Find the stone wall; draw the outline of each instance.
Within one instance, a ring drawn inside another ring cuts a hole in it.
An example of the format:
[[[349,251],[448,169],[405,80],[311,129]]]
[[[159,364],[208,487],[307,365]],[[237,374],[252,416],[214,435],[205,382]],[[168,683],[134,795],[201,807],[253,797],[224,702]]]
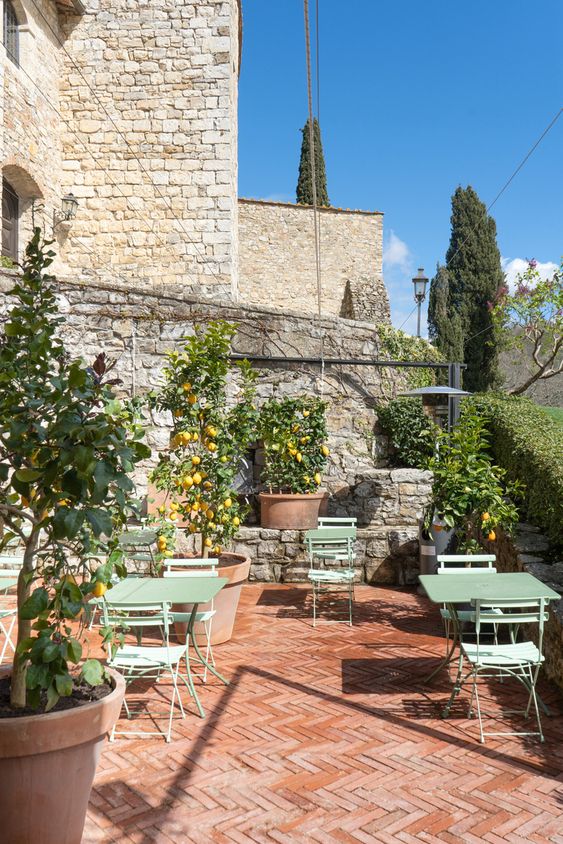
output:
[[[313,209],[309,206],[244,199],[239,199],[239,285],[241,301],[252,304],[276,306],[285,310],[317,314],[317,280],[316,276]],[[322,266],[322,314],[365,320],[377,323],[390,321],[389,303],[382,277],[382,239],[383,213],[324,208],[319,210]]]
[[[91,272],[97,278],[135,280],[135,284],[178,283],[204,294],[233,293],[236,289],[237,218],[236,193],[237,130],[238,8],[237,0],[154,0],[132,3],[127,0],[92,0],[81,19],[68,19],[68,51],[61,83],[61,110],[71,130],[63,132],[63,185],[80,199],[79,213],[61,252],[70,270],[80,274]]]
[[[20,229],[19,234],[20,251],[32,232],[32,202],[34,198],[44,207],[36,213],[36,222],[43,225],[52,219],[53,207],[60,207],[60,187],[61,159],[58,85],[60,74],[60,64],[57,46],[49,31],[50,26],[57,35],[61,34],[59,18],[55,4],[47,0],[37,0],[33,3],[14,2],[14,7],[19,21],[19,67],[9,58],[4,47],[0,44],[0,159],[2,175],[11,185],[19,196]]]
[[[545,667],[547,675],[563,690],[563,562],[560,555],[555,560],[548,538],[541,534],[538,529],[530,525],[524,524],[518,526],[513,538],[507,537],[500,531],[496,543],[489,543],[490,552],[497,555],[497,567],[499,571],[506,572],[526,571],[556,591],[561,597],[559,601],[551,602],[549,606],[549,618],[544,629],[544,653],[546,658]],[[536,639],[536,632],[531,630],[527,633],[532,639]]]

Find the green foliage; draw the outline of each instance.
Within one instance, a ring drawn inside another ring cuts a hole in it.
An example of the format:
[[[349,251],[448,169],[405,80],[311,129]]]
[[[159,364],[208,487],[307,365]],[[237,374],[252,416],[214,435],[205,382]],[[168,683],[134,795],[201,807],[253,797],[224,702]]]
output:
[[[486,390],[498,384],[497,351],[491,316],[488,305],[504,281],[496,239],[496,226],[493,218],[487,214],[486,208],[472,187],[458,187],[452,197],[451,234],[446,257],[447,274],[441,267],[432,282],[430,301],[429,320],[438,347],[448,359],[459,358],[459,353],[463,349],[462,361],[468,365],[464,375],[464,388],[473,392]]]
[[[532,523],[544,530],[556,545],[563,546],[563,432],[560,425],[528,398],[486,394],[473,399],[476,407],[483,417],[490,432],[494,457],[505,470],[509,479],[522,481],[526,484],[525,497],[525,512]]]
[[[424,338],[414,337],[390,325],[380,324],[377,329],[380,356],[384,359],[403,361],[442,362],[444,358],[441,352]],[[433,385],[437,383],[436,374],[437,370],[429,368],[412,368],[401,371],[409,388],[413,389],[420,387]]]
[[[141,441],[143,434],[135,404],[124,405],[114,397],[109,376],[112,366],[100,354],[91,368],[68,358],[62,339],[64,319],[58,315],[52,277],[44,273],[54,257],[37,228],[26,252],[22,276],[9,294],[15,299],[0,345],[0,515],[4,529],[0,550],[17,536],[24,545],[24,563],[18,589],[19,622],[17,651],[12,676],[12,706],[23,707],[27,703],[38,706],[42,691],[47,694],[47,708],[54,706],[60,696],[72,693],[71,667],[79,662],[81,655],[72,623],[82,618],[83,609],[95,584],[109,584],[114,568],[124,574],[116,535],[134,510],[133,485],[128,473],[151,452]],[[98,555],[109,554],[108,562],[100,567]]]
[[[429,337],[440,351],[444,360],[454,362],[462,362],[464,357],[463,340],[463,334],[459,314],[450,310],[449,301],[450,278],[446,267],[438,265],[436,273],[430,285],[428,312],[428,321]]]
[[[151,476],[157,488],[167,492],[167,506],[161,507],[161,515],[174,522],[180,517],[189,522],[189,532],[200,534],[203,554],[207,556],[211,547],[216,554],[235,535],[247,511],[238,501],[233,485],[241,459],[255,437],[257,413],[253,403],[256,376],[247,360],[238,364],[240,383],[236,404],[227,407],[227,381],[231,343],[236,330],[234,325],[218,320],[196,328],[194,335],[188,338],[182,352],[172,351],[167,354],[168,363],[164,370],[165,384],[159,392],[151,397],[152,407],[171,412],[174,419],[170,450],[159,454],[159,461]],[[163,527],[158,533],[168,541],[160,549],[163,556],[172,556],[170,536]]]
[[[327,434],[325,413],[326,403],[317,398],[305,396],[278,400],[272,399],[265,403],[260,412],[258,432],[264,444],[265,462],[262,479],[271,492],[314,493],[319,488],[329,452],[326,442]]]
[[[428,466],[434,474],[432,496],[433,511],[450,528],[456,527],[460,540],[461,551],[473,549],[482,535],[492,541],[496,538],[495,529],[500,526],[509,534],[518,517],[518,512],[512,500],[521,497],[523,488],[519,481],[507,482],[505,470],[493,464],[490,457],[488,437],[484,421],[470,403],[465,403],[459,422],[450,434],[444,430],[438,433],[438,449]]]
[[[401,466],[427,469],[433,455],[437,430],[436,426],[423,411],[421,399],[404,397],[396,399],[378,408],[378,420],[385,433],[389,436],[390,442],[396,453],[396,460]]]
[[[313,205],[313,188],[311,164],[309,119],[302,130],[302,141],[298,180],[296,192],[296,201],[300,204]],[[326,170],[320,130],[318,121],[314,117],[313,130],[316,191],[317,206],[330,206],[327,189]]]
[[[563,373],[563,262],[551,279],[542,279],[536,268],[536,262],[531,260],[525,272],[518,277],[514,292],[510,293],[507,286],[501,286],[497,292],[494,302],[490,302],[489,306],[497,340],[506,349],[530,350],[529,358],[534,371],[520,384],[508,391],[514,395],[523,394],[534,382],[552,378]]]
[[[2,255],[0,258],[0,267],[7,269],[15,269],[17,265],[12,259],[7,256]]]
[[[559,407],[542,407],[542,410],[545,412],[561,426],[563,427],[563,408]]]

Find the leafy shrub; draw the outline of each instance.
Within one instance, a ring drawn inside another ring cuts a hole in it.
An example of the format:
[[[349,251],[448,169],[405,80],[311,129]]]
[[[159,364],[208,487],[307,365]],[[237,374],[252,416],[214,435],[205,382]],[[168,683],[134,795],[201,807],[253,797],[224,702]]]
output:
[[[423,411],[420,399],[404,397],[396,399],[378,409],[378,418],[383,431],[389,436],[390,442],[396,453],[395,458],[400,465],[422,469],[426,469],[433,454],[436,435],[436,426]]]
[[[497,462],[507,470],[507,477],[513,480],[520,480],[526,484],[525,503],[528,517],[534,524],[543,529],[556,544],[563,544],[563,432],[559,424],[527,398],[488,394],[472,398],[472,402],[483,417],[491,434],[493,454]]]
[[[259,437],[263,440],[265,463],[262,478],[270,492],[313,493],[317,491],[322,479],[321,474],[326,465],[329,450],[326,444],[327,432],[325,415],[326,403],[315,397],[304,396],[279,400],[272,399],[265,403],[261,409],[258,427]]]
[[[414,337],[392,326],[382,324],[377,327],[380,353],[383,359],[402,361],[425,362],[442,362],[444,358],[440,351],[424,338]],[[413,389],[425,386],[431,386],[437,383],[436,373],[441,370],[421,368],[407,368],[401,371],[409,388]]]

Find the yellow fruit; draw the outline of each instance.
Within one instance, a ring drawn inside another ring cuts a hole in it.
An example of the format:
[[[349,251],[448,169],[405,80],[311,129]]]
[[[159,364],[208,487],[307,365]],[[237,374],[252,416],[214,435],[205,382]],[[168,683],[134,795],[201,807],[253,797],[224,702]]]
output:
[[[181,417],[183,414],[182,410],[180,409],[176,409],[175,411],[174,409],[173,415],[177,418]]]
[[[166,537],[159,537],[157,543],[158,548],[160,551],[164,551],[167,547],[167,541]]]
[[[189,382],[185,382],[182,386],[184,391],[188,393],[191,389],[191,385],[192,386]]]
[[[192,440],[195,442],[199,440],[199,434],[196,432],[195,431],[192,435]]]
[[[494,542],[496,539],[496,534],[494,530],[493,530],[489,532],[487,538],[489,541]]]
[[[230,508],[232,505],[232,499],[229,497],[225,499],[223,503],[226,508]]]
[[[212,442],[209,442],[207,446],[208,450],[211,452],[213,452],[217,450],[217,446],[216,443]]]
[[[202,475],[198,472],[197,472],[193,474],[193,483],[197,485],[201,483],[202,479]]]
[[[228,514],[223,514],[221,518],[221,522],[224,524],[227,524],[230,520],[230,518]]]
[[[194,405],[196,402],[197,404],[197,397],[195,394],[191,393],[188,396],[188,403],[192,405]]]
[[[320,473],[316,472],[314,476],[314,480],[316,484],[320,484],[322,479]]]
[[[168,550],[164,552],[164,557],[167,558],[172,558],[174,554],[175,553],[171,550]]]
[[[211,547],[212,545],[212,541],[208,536],[204,541],[204,545],[207,547]]]
[[[195,512],[196,512],[200,509],[200,505],[199,501],[195,501],[191,506],[191,509]]]
[[[303,410],[303,415],[305,418],[309,416],[310,415],[310,411],[306,410]]]
[[[197,526],[193,523],[191,523],[188,528],[191,533],[195,533],[197,530]]]
[[[189,475],[186,475],[182,480],[182,485],[185,489],[189,489],[194,484],[193,477]]]
[[[201,463],[201,459],[198,455],[194,455],[191,460],[192,464],[194,465],[198,465]]]
[[[302,454],[299,452],[295,455],[297,462],[302,462]]]
[[[486,513],[482,514],[482,521],[487,521],[490,519],[490,515],[488,512],[484,512]]]
[[[305,477],[304,475],[304,480],[307,485],[310,481],[310,478],[307,474]]]
[[[330,452],[329,448],[325,445],[324,444],[321,448],[322,453],[325,457],[329,455],[330,453]]]
[[[98,581],[96,582],[92,591],[93,591],[94,596],[98,598],[103,596],[107,592],[107,588],[106,584]]]
[[[210,530],[214,530],[216,528],[216,524],[212,521],[209,521],[208,526],[208,527]]]
[[[208,425],[205,429],[205,431],[209,437],[213,437],[213,438],[217,436],[217,430],[214,426],[210,425]]]
[[[164,505],[160,505],[162,506],[158,507],[158,511],[161,515],[165,514],[166,510],[166,508]]]
[[[174,511],[172,511],[169,516],[170,520],[174,521],[177,520],[178,516],[178,513]]]
[[[226,463],[228,459],[229,458],[225,455],[221,456],[220,460],[222,463]]]
[[[213,486],[213,484],[211,482],[207,481],[205,481],[203,485],[204,488],[208,490],[212,488]]]
[[[221,551],[222,550],[220,545],[216,545],[213,550],[214,550],[214,553],[219,554]]]
[[[305,436],[301,437],[300,441],[302,444],[306,444],[310,439],[310,437],[308,436]]]
[[[212,509],[208,509],[206,512],[206,517],[209,519],[207,520],[212,520],[215,514],[213,510]]]
[[[292,432],[295,433],[298,431],[299,431],[299,425],[297,424],[293,424],[292,427]]]
[[[240,520],[238,516],[234,516],[232,520],[234,526],[237,527],[240,525]]]
[[[297,449],[293,448],[289,448],[289,452],[292,456],[296,456],[297,454]]]

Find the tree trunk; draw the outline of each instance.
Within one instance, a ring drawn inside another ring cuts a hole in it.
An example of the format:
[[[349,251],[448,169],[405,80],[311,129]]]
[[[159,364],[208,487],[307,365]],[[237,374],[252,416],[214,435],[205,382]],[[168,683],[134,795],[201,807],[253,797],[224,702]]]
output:
[[[24,576],[32,573],[35,554],[39,538],[39,531],[34,528],[26,544],[23,565],[18,578],[17,592],[18,622],[17,645],[25,639],[30,637],[33,620],[23,620],[19,618],[19,610],[30,596],[33,582]],[[10,703],[14,709],[26,707],[26,681],[27,665],[18,654],[17,649],[14,657],[11,681]]]

